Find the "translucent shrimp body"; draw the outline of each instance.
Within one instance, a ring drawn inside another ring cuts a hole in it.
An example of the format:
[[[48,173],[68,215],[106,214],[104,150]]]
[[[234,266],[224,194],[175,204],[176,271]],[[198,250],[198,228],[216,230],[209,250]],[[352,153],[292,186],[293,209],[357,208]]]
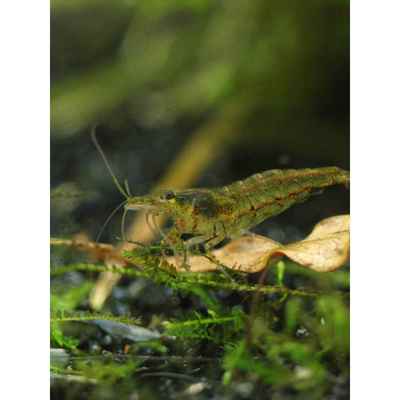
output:
[[[175,223],[167,235],[167,240],[174,244],[180,241],[183,234],[192,235],[189,244],[205,243],[206,248],[211,248],[226,238],[235,237],[273,216],[278,215],[296,203],[303,202],[313,195],[321,192],[325,187],[341,184],[348,186],[350,181],[349,172],[336,167],[323,167],[325,168],[305,169],[271,170],[256,174],[242,181],[238,181],[230,185],[219,188],[176,190],[167,190],[160,193],[136,197],[128,197],[125,207],[128,210],[145,210],[152,214],[167,214]]]

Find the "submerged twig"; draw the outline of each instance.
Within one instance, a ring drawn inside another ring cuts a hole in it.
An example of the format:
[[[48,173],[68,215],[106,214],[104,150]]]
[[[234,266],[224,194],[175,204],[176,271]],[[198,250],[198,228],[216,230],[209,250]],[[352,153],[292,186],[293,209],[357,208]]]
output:
[[[82,234],[78,234],[72,239],[54,238],[50,238],[50,245],[55,246],[62,246],[71,247],[79,250],[86,253],[90,256],[96,261],[101,261],[113,259],[119,261],[119,265],[121,263],[126,264],[126,260],[117,252],[115,247],[111,244],[99,243],[89,240],[87,236]]]

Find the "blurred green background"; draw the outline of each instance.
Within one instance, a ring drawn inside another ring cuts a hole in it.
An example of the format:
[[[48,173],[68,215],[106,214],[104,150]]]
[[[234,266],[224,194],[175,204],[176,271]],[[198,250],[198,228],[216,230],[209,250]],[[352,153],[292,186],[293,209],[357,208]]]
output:
[[[51,8],[51,184],[56,193],[66,191],[77,194],[67,199],[53,195],[51,233],[64,236],[83,230],[94,236],[108,213],[121,199],[89,137],[90,128],[97,124],[99,139],[118,177],[128,180],[132,193],[143,194],[147,192],[164,176],[182,148],[197,136],[209,141],[207,161],[196,173],[191,186],[218,186],[270,168],[295,168],[334,165],[349,169],[349,6],[347,1],[333,0],[300,2],[285,0],[219,1],[197,0],[184,1],[76,0],[52,0]],[[343,190],[332,188],[324,196],[295,207],[283,215],[261,225],[257,230],[283,242],[301,237],[321,218],[348,211],[348,197]],[[119,219],[115,218],[105,234],[104,240],[113,240],[119,231]],[[201,153],[199,146],[193,153]]]

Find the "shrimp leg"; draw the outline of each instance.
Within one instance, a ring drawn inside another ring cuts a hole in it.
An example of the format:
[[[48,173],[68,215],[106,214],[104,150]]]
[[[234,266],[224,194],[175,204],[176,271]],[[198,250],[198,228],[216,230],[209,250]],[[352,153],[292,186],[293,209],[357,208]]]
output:
[[[188,253],[188,247],[186,243],[181,238],[182,233],[174,225],[163,238],[162,243],[164,243],[171,247],[174,253],[175,258],[183,253],[183,260],[181,265],[184,269],[189,270],[189,267],[187,263]]]

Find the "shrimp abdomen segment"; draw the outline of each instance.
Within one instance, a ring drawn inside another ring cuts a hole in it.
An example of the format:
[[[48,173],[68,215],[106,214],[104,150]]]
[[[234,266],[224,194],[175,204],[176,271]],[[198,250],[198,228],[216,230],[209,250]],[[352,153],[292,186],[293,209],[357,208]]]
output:
[[[232,221],[236,229],[248,229],[260,223],[266,219],[279,214],[293,205],[304,201],[314,194],[319,193],[326,187],[339,184],[349,185],[349,172],[336,167],[326,167],[317,169],[283,170],[271,170],[251,176],[245,180],[236,182],[221,189],[222,193],[231,198],[236,205],[235,210],[232,216]]]

